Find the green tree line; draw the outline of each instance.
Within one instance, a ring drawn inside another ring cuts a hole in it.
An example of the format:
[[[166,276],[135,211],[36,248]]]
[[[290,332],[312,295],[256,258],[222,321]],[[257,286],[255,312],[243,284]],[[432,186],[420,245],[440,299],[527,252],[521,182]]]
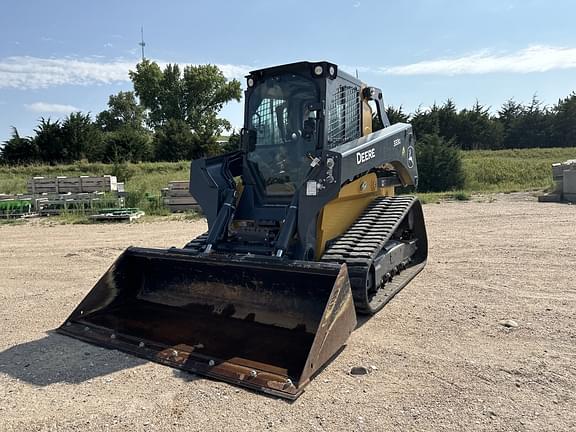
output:
[[[417,138],[416,152],[419,172],[419,191],[436,192],[461,189],[465,182],[461,151],[472,150],[490,150],[532,148],[571,147],[576,146],[576,93],[571,93],[568,97],[561,99],[552,107],[545,106],[535,97],[526,106],[511,99],[505,102],[496,114],[491,114],[490,109],[477,102],[469,109],[458,110],[451,99],[440,105],[436,104],[425,110],[420,108],[413,113],[405,113],[401,107],[388,106],[387,114],[392,124],[399,122],[411,123]],[[382,126],[377,117],[373,118],[373,129],[377,130]]]
[[[402,122],[411,123],[417,137],[435,135],[463,150],[489,150],[523,148],[576,147],[576,93],[574,92],[551,107],[545,106],[535,96],[529,104],[523,104],[511,99],[505,102],[495,114],[491,114],[489,107],[484,106],[477,102],[470,108],[458,110],[451,98],[442,104],[435,104],[428,109],[418,109],[413,113],[405,113],[401,107],[397,108],[392,106],[387,107],[387,113],[391,123]]]
[[[10,139],[6,141],[0,151],[0,163],[14,164],[46,163],[50,164],[69,163],[81,160],[93,162],[113,162],[168,161],[188,160],[205,155],[217,154],[222,151],[215,141],[222,132],[231,128],[230,122],[217,116],[225,103],[234,100],[239,101],[241,97],[241,86],[238,80],[227,80],[220,69],[214,65],[187,66],[182,69],[176,64],[169,64],[163,69],[155,62],[144,60],[129,74],[133,85],[133,91],[120,92],[109,97],[108,108],[94,116],[80,112],[72,113],[62,120],[40,119],[32,137],[23,137],[14,127]]]

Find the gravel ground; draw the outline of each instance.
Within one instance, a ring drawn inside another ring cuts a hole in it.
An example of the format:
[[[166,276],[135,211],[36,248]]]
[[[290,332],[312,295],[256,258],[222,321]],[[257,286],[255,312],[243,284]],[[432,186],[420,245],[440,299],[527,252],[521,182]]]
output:
[[[41,221],[0,227],[0,431],[120,430],[125,431],[227,430],[366,431],[403,430],[576,431],[576,206],[497,198],[494,202],[476,202],[431,204],[424,206],[430,240],[430,256],[427,268],[378,315],[362,324],[352,335],[346,348],[309,386],[294,404],[181,372],[120,353],[99,348],[49,332],[58,327],[116,257],[128,245],[159,247],[181,245],[206,228],[203,221],[169,221],[123,225],[54,225]],[[348,373],[353,366],[367,366],[372,373],[355,377]],[[519,326],[507,329],[500,321],[513,319]]]

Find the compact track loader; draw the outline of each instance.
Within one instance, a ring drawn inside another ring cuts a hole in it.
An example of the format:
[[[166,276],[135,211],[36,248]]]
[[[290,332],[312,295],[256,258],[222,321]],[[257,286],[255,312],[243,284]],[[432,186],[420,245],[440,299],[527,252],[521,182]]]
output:
[[[409,124],[390,124],[384,110],[381,90],[365,85],[330,62],[300,62],[251,72],[247,77],[244,124],[239,151],[191,162],[190,192],[201,206],[210,230],[182,247],[165,250],[130,247],[121,255],[59,329],[61,333],[99,345],[117,349],[164,364],[290,399],[297,398],[311,378],[339,353],[356,324],[356,314],[375,314],[424,267],[427,257],[427,239],[421,205],[415,197],[395,194],[395,187],[418,184],[414,134]],[[384,127],[372,132],[372,105]]]

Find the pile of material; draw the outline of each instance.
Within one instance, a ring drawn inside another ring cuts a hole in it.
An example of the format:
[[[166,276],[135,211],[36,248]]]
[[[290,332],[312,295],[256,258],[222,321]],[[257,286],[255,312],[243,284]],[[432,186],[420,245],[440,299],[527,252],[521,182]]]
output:
[[[137,208],[112,208],[110,209],[102,209],[96,214],[89,216],[90,219],[94,221],[120,221],[131,222],[142,217],[145,213]]]
[[[94,192],[90,193],[78,193],[56,194],[44,194],[35,200],[37,212],[43,216],[56,215],[64,212],[81,213],[90,213],[103,208],[115,207],[123,203],[123,199],[118,198],[116,194],[101,192]]]
[[[28,180],[27,185],[28,192],[26,194],[0,195],[0,217],[11,218],[57,215],[63,213],[94,213],[102,209],[124,207],[124,184],[118,182],[116,176],[104,175],[105,176],[51,177],[34,177]]]
[[[107,175],[102,176],[88,176],[68,177],[64,176],[52,177],[34,177],[28,181],[27,185],[28,193],[33,194],[56,194],[79,193],[106,192],[116,192],[119,190],[116,176]]]
[[[554,182],[554,190],[550,193],[538,197],[540,202],[576,202],[576,159],[572,159],[561,163],[556,163],[552,165],[552,174]]]
[[[189,181],[173,181],[169,183],[169,187],[162,189],[162,195],[165,205],[173,212],[198,211],[200,208],[196,201],[189,191]]]
[[[17,197],[5,195],[0,195],[0,218],[5,219],[28,217],[34,216],[36,215],[33,204],[32,200],[28,199],[18,199]]]

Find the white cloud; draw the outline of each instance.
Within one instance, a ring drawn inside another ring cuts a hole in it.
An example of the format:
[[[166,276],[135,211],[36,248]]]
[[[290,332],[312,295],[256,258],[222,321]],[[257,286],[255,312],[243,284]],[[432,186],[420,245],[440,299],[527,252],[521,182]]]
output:
[[[26,89],[43,88],[64,85],[75,85],[104,84],[128,80],[128,69],[135,67],[133,62],[117,62],[101,63],[93,61],[66,58],[56,59],[50,59],[31,57],[10,57],[0,61],[0,88],[13,88]]]
[[[222,64],[217,65],[224,75],[226,77],[230,79],[235,78],[243,82],[244,78],[250,71],[255,68],[248,66],[244,65]]]
[[[496,54],[489,51],[484,51],[456,58],[448,58],[425,61],[401,66],[383,67],[370,71],[391,75],[445,75],[478,74],[496,73],[500,72],[509,73],[521,73],[544,72],[553,70],[570,69],[576,69],[576,48],[557,47],[540,45],[535,45],[515,52]]]
[[[43,88],[65,85],[92,85],[116,83],[129,81],[128,71],[135,68],[137,61],[118,60],[106,62],[93,59],[59,58],[43,58],[24,56],[15,56],[0,59],[0,88],[32,89]],[[252,68],[242,65],[221,64],[218,65],[226,77],[241,79]],[[157,62],[162,67],[168,62]]]
[[[73,112],[82,111],[81,109],[71,105],[59,104],[50,103],[42,102],[37,102],[25,105],[26,108],[31,111],[41,113],[60,113],[65,114]]]

